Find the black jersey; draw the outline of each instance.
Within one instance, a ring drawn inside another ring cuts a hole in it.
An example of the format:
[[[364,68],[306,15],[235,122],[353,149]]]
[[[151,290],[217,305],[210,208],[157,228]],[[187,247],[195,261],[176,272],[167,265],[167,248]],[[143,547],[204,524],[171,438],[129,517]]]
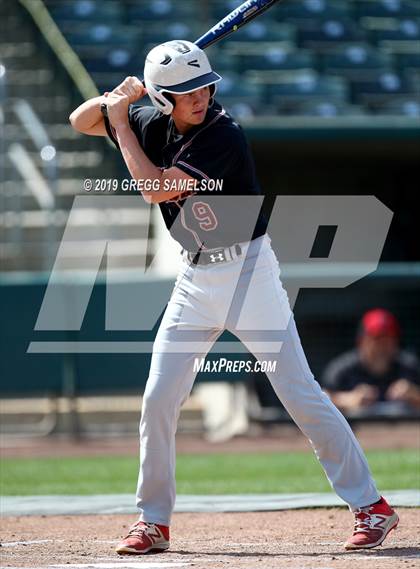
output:
[[[412,353],[404,351],[400,351],[395,357],[388,369],[381,375],[374,375],[363,363],[360,358],[358,351],[355,349],[339,356],[329,363],[324,373],[322,386],[333,391],[349,391],[354,389],[360,384],[365,384],[376,386],[379,390],[379,400],[385,400],[385,395],[387,390],[392,383],[403,378],[420,386],[420,368],[418,360]]]
[[[179,188],[166,188],[179,190],[179,196],[159,204],[165,223],[173,238],[177,240],[185,250],[192,251],[225,247],[259,237],[266,232],[267,221],[261,211],[262,199],[250,150],[242,129],[217,102],[208,111],[203,123],[193,127],[183,136],[178,134],[172,118],[151,107],[129,106],[129,123],[146,155],[158,167],[166,169],[175,166],[197,180],[196,191],[185,191],[182,182]],[[114,143],[118,146],[114,133],[106,120],[107,131]]]

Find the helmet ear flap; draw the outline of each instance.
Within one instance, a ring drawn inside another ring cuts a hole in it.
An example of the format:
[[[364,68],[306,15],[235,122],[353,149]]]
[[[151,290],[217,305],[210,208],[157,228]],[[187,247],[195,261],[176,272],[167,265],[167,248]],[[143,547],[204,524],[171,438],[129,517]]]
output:
[[[147,76],[145,76],[145,85],[149,96],[154,106],[160,111],[166,115],[170,115],[173,110],[173,105],[175,102],[173,98],[169,93],[160,91],[154,86],[152,82],[148,80]]]
[[[165,98],[166,99],[173,105],[173,108],[175,108],[176,103],[175,99],[170,92],[162,91],[161,93]]]

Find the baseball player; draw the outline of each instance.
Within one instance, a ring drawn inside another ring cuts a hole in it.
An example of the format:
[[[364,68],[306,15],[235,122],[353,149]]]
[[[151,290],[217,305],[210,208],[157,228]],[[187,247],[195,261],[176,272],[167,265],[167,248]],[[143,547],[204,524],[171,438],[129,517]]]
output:
[[[133,179],[153,181],[155,190],[142,192],[146,201],[158,204],[168,229],[183,248],[181,269],[155,340],[149,375],[144,395],[140,428],[140,466],[137,494],[139,518],[115,550],[120,554],[140,554],[168,549],[170,544],[169,527],[175,500],[175,434],[180,408],[190,393],[195,378],[194,359],[205,357],[224,329],[233,332],[257,359],[276,359],[276,370],[267,374],[276,393],[292,418],[309,440],[333,488],[355,514],[355,530],[345,544],[346,549],[372,548],[382,543],[389,532],[398,525],[398,516],[377,490],[363,452],[345,419],[321,390],[307,364],[287,298],[279,277],[279,266],[266,231],[267,222],[260,212],[262,199],[248,145],[240,127],[215,100],[216,87],[221,77],[213,71],[205,53],[189,41],[171,41],[156,47],[148,54],[144,69],[145,87],[137,78],[129,77],[112,92],[86,102],[72,113],[70,120],[75,129],[88,134],[109,136],[119,149]],[[208,180],[222,180],[223,186],[219,197],[209,190]],[[147,92],[154,106],[134,106]]]

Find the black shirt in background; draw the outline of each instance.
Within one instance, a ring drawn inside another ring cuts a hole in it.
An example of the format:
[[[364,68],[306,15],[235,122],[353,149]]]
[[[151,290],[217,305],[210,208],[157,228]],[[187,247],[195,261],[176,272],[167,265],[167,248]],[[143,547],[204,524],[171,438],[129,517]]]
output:
[[[366,384],[378,387],[379,391],[379,400],[384,401],[386,392],[391,384],[400,379],[405,379],[420,386],[420,367],[418,359],[411,353],[404,351],[400,351],[395,358],[387,372],[380,376],[372,374],[360,360],[358,350],[354,349],[339,356],[329,363],[323,375],[322,384],[323,387],[332,391],[350,391],[360,384]]]

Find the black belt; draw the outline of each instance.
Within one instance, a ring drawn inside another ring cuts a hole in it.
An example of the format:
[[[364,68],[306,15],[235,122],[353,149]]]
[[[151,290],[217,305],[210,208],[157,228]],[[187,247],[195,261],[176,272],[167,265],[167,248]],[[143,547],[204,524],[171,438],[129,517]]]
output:
[[[228,262],[236,259],[242,254],[242,250],[239,244],[235,244],[230,247],[207,250],[202,250],[195,252],[183,251],[183,256],[194,265],[210,265]]]

